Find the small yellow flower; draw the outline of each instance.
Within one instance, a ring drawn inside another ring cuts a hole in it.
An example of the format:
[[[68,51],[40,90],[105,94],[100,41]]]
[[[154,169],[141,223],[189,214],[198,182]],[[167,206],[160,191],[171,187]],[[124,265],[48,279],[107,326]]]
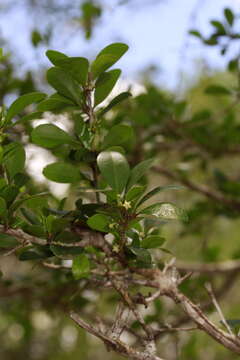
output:
[[[111,223],[110,225],[109,223],[109,228],[112,229],[115,227],[116,227],[116,223]]]
[[[131,208],[131,202],[127,201],[123,201],[125,202],[121,205],[127,210]]]

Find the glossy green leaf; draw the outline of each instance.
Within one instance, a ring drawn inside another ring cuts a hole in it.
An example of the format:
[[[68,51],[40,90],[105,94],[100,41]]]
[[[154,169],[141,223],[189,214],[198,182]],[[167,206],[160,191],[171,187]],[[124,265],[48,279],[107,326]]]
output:
[[[43,170],[43,173],[46,178],[52,181],[60,183],[75,183],[81,180],[82,177],[77,167],[75,167],[72,165],[68,163],[60,162],[56,162],[46,166]]]
[[[90,263],[88,257],[84,254],[82,254],[74,258],[72,266],[72,272],[75,279],[77,280],[88,277],[90,273]]]
[[[112,71],[102,73],[97,80],[95,85],[94,100],[94,106],[96,106],[106,99],[109,94],[110,94],[116,83],[121,73],[121,70],[117,69],[113,70],[110,70]]]
[[[61,68],[57,67],[51,67],[47,72],[47,79],[49,84],[62,95],[72,100],[77,104],[81,103],[82,94],[79,86],[76,80],[68,73]]]
[[[31,113],[21,117],[20,119],[12,124],[12,126],[14,126],[20,123],[24,123],[32,120],[41,119],[42,117],[42,113],[41,111],[38,111]]]
[[[64,54],[60,52],[53,50],[48,50],[46,53],[46,55],[50,61],[51,61],[53,65],[57,65],[57,64],[59,60],[63,60],[68,58],[69,57]]]
[[[123,92],[118,95],[112,100],[110,102],[106,107],[99,112],[99,116],[102,116],[112,109],[115,106],[119,104],[123,101],[127,99],[131,96],[132,96],[131,93],[127,92]]]
[[[139,212],[140,215],[146,215],[150,217],[162,219],[171,220],[175,220],[177,219],[186,221],[187,219],[187,215],[185,211],[181,209],[170,203],[162,202],[161,203],[157,203],[150,206],[144,209]]]
[[[23,172],[25,164],[25,151],[23,145],[17,142],[14,142],[9,144],[4,147],[4,155],[3,162],[6,168],[8,175],[12,180],[16,174],[19,173]]]
[[[19,243],[15,237],[14,239],[14,237],[7,234],[0,234],[0,248],[13,248],[19,245]]]
[[[70,144],[75,141],[74,140],[70,135],[63,130],[56,126],[52,124],[42,124],[35,128],[32,132],[31,136],[32,142],[40,146],[42,146],[48,148],[52,148],[65,144]]]
[[[103,232],[108,232],[109,219],[110,218],[103,214],[96,214],[92,216],[87,220],[87,222],[88,226],[94,230],[100,231]]]
[[[43,101],[38,105],[37,109],[42,112],[49,111],[56,111],[61,110],[67,107],[72,106],[65,102],[57,100],[57,99],[50,98],[48,99]]]
[[[133,186],[127,193],[125,199],[128,201],[132,201],[136,200],[143,194],[145,190],[145,186],[135,185],[137,186]]]
[[[66,71],[78,82],[83,86],[86,84],[87,80],[88,73],[89,63],[87,59],[82,57],[66,57],[68,58],[60,59],[55,61],[56,65],[60,67]]]
[[[112,152],[104,151],[99,154],[97,158],[97,163],[99,168],[102,175],[110,186],[119,193],[121,193],[125,187],[127,183],[129,177],[130,171],[128,163],[125,157],[121,154],[117,152]]]
[[[14,117],[22,111],[29,105],[35,103],[37,103],[41,101],[45,98],[46,98],[46,94],[38,92],[32,92],[34,93],[29,93],[21,96],[12,103],[7,112],[7,113],[4,126],[5,125],[8,124]]]
[[[105,137],[103,141],[102,148],[104,149],[108,148],[112,146],[117,146],[115,145],[122,146],[128,144],[132,141],[134,137],[134,133],[132,127],[123,124],[119,124],[115,126],[114,126],[110,129],[108,133]]]
[[[168,190],[179,190],[184,189],[184,187],[179,185],[170,185],[166,186],[159,186],[155,188],[150,191],[145,195],[144,195],[142,199],[141,198],[137,205],[138,207],[143,203],[160,192]]]
[[[95,78],[100,74],[105,71],[117,62],[125,53],[128,49],[128,45],[121,43],[114,43],[104,48],[98,55],[94,62],[92,63],[91,70],[93,77],[94,78]]]
[[[143,239],[141,243],[141,247],[146,248],[144,249],[149,249],[158,248],[162,246],[166,239],[158,235],[149,235]]]
[[[127,185],[127,189],[129,189],[139,181],[150,168],[153,165],[154,159],[147,159],[136,165],[131,171],[130,177]]]

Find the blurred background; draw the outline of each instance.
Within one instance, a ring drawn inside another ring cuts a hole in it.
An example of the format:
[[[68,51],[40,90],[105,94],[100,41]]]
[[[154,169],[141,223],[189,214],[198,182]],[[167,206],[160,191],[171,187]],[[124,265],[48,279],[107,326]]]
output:
[[[146,134],[144,153],[158,155],[162,165],[191,175],[191,179],[206,184],[234,197],[239,197],[239,150],[226,155],[222,149],[231,141],[237,146],[239,142],[239,104],[225,113],[231,103],[229,99],[205,96],[204,89],[210,84],[216,82],[226,85],[235,85],[236,77],[228,70],[229,62],[239,50],[239,42],[230,43],[226,52],[222,51],[223,46],[207,46],[196,36],[190,36],[189,31],[196,28],[206,38],[211,35],[213,26],[210,21],[214,19],[222,20],[224,8],[229,6],[239,19],[240,9],[240,0],[100,0],[96,1],[66,0],[0,0],[0,45],[3,49],[4,59],[0,65],[0,103],[9,105],[17,96],[37,89],[50,92],[45,79],[45,71],[50,65],[45,53],[47,49],[57,50],[72,56],[82,56],[93,59],[100,50],[111,42],[126,42],[131,49],[118,63],[124,74],[115,90],[115,94],[128,89],[133,93],[133,105],[127,104],[113,115],[117,118],[138,119],[136,130]],[[72,291],[73,284],[57,273],[49,273],[31,265],[21,264],[15,258],[1,258],[1,266],[7,270],[7,275],[0,287],[0,360],[76,360],[121,359],[105,349],[97,339],[77,328],[63,313],[66,309],[65,298],[71,294],[74,303],[88,313],[92,311],[111,316],[113,299],[108,293],[100,298],[94,289],[85,289],[80,297]],[[167,225],[162,230],[168,241],[168,248],[182,260],[217,261],[240,257],[239,244],[239,220],[237,214],[227,209],[220,209],[200,194],[184,190],[183,192],[166,195],[164,199],[173,200],[189,210],[190,225],[181,224]],[[159,343],[160,354],[169,360],[180,359],[218,360],[237,359],[237,355],[231,354],[206,336],[196,332],[191,335],[184,333],[180,336],[173,334],[162,336]],[[41,174],[42,169],[48,162],[52,162],[52,154],[48,151],[41,151],[32,144],[26,144],[28,160],[28,173],[32,176],[34,185],[42,189],[49,188],[57,200],[69,195],[69,205],[73,199],[68,186],[47,182]],[[199,115],[202,122],[211,117],[214,122],[203,122],[200,139],[193,129],[191,133],[192,138],[201,144],[202,161],[195,158],[196,152],[188,143],[184,145],[180,134],[169,134],[165,122],[169,107],[175,111],[176,116],[191,119]],[[236,317],[239,312],[238,274],[232,274],[231,278],[214,279],[214,284],[219,290],[219,296],[224,296],[223,308],[229,316]],[[146,315],[149,322],[155,320],[154,316],[164,320],[166,315],[170,323],[178,320],[177,309],[159,301]],[[153,174],[149,186],[170,183],[170,178]],[[49,121],[55,121],[64,129],[69,128],[65,118],[49,116]],[[184,290],[192,294],[198,290],[195,284],[189,283]],[[194,280],[201,287],[207,277],[203,275]],[[207,300],[203,290],[198,291],[200,300]],[[132,152],[132,162],[136,157],[137,146]],[[210,306],[212,319],[216,321],[216,315]],[[13,278],[17,285],[11,287]],[[36,120],[35,126],[44,120]],[[230,179],[226,180],[225,174],[230,175]],[[161,121],[160,129],[155,125]],[[29,274],[34,275],[34,283]],[[232,124],[230,129],[225,123]]]

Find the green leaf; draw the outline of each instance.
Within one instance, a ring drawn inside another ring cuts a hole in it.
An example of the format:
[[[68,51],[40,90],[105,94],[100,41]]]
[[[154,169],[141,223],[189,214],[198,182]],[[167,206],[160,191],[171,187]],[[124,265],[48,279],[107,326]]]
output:
[[[53,50],[48,50],[46,53],[46,55],[50,61],[51,61],[53,65],[57,65],[57,63],[59,60],[63,60],[68,58],[68,56],[60,52]]]
[[[117,69],[113,70],[110,70],[112,71],[102,73],[97,80],[95,85],[94,100],[94,106],[96,106],[106,99],[109,94],[110,94],[116,83],[121,73],[121,70]]]
[[[112,109],[113,107],[117,105],[131,96],[132,96],[131,93],[127,92],[123,92],[118,95],[112,100],[110,102],[106,107],[99,112],[99,116],[102,116]]]
[[[200,32],[196,30],[191,30],[190,29],[189,34],[199,38],[202,39],[202,36]]]
[[[34,93],[29,93],[21,96],[12,103],[7,112],[7,113],[4,125],[8,124],[11,120],[13,118],[22,111],[29,105],[35,103],[37,103],[41,101],[45,98],[46,98],[46,94],[38,92],[32,92]]]
[[[117,62],[125,53],[128,49],[128,45],[121,43],[114,43],[104,48],[98,55],[93,63],[92,62],[91,70],[93,77],[94,78],[95,78],[100,74],[105,71]]]
[[[149,235],[143,239],[141,243],[141,247],[145,248],[146,249],[158,248],[162,246],[165,241],[165,238],[162,237],[157,235]]]
[[[33,247],[32,247],[22,250],[19,255],[19,260],[21,261],[36,260],[40,260],[54,256],[53,255],[53,254],[49,249],[47,246],[35,246]]]
[[[86,84],[87,80],[88,73],[89,63],[87,59],[82,57],[66,57],[68,58],[60,59],[55,61],[55,64],[60,67],[66,71],[78,82],[83,86]]]
[[[143,203],[152,197],[160,192],[167,190],[179,190],[184,189],[184,187],[179,185],[170,185],[166,186],[160,186],[155,188],[150,191],[141,199],[140,200],[137,205],[138,207]]]
[[[240,327],[240,319],[226,319],[226,323],[231,327],[229,328],[236,329],[236,328],[239,329]],[[221,323],[223,323],[222,320]]]
[[[145,186],[135,185],[137,186],[133,186],[127,193],[125,199],[128,201],[133,201],[137,199],[142,195],[145,190]]]
[[[47,72],[47,80],[50,85],[62,95],[72,100],[77,104],[81,103],[82,94],[79,86],[76,80],[68,73],[62,69],[58,67],[51,67]]]
[[[23,216],[27,219],[30,224],[35,225],[39,225],[41,224],[38,218],[35,213],[30,210],[25,208],[21,208],[20,210]]]
[[[57,100],[59,99],[50,98],[46,100],[45,100],[38,104],[38,105],[37,109],[42,112],[49,111],[58,111],[63,109],[64,108],[71,106],[75,105],[74,104],[69,105],[69,103],[62,101]]]
[[[0,234],[0,248],[13,248],[19,245],[19,242],[14,237],[7,234]]]
[[[5,218],[7,214],[7,206],[6,202],[4,198],[0,197],[0,217]]]
[[[219,85],[212,85],[208,86],[205,90],[205,93],[211,95],[230,95],[231,93],[231,91],[223,86]]]
[[[232,26],[234,21],[234,14],[230,8],[225,8],[224,10],[224,14],[227,21],[230,26]]]
[[[124,144],[128,144],[132,141],[134,137],[134,133],[132,127],[122,124],[118,124],[110,129],[108,133],[105,137],[103,141],[102,147],[103,149],[114,146],[118,145],[119,146],[123,146]]]
[[[46,166],[43,170],[43,173],[46,178],[52,181],[60,183],[75,183],[81,180],[82,177],[78,169],[72,165],[68,163],[60,162],[56,162]]]
[[[75,279],[77,280],[88,277],[90,272],[90,265],[88,257],[84,254],[82,254],[74,258],[72,266],[72,272]]]
[[[6,168],[8,175],[12,180],[16,174],[22,172],[23,172],[25,164],[25,151],[23,145],[17,142],[14,142],[9,144],[4,147],[4,155],[3,162]]]
[[[31,36],[31,40],[34,47],[37,47],[39,44],[40,43],[43,41],[43,38],[41,34],[38,30],[36,30],[36,29],[32,31]]]
[[[38,111],[31,113],[21,117],[21,118],[12,124],[12,126],[14,126],[20,123],[22,123],[37,119],[41,119],[42,117],[42,113],[41,111]]]
[[[226,29],[225,29],[223,24],[222,23],[218,21],[213,20],[209,22],[216,28],[216,30],[218,35],[225,35],[226,33]]]
[[[31,136],[32,142],[40,146],[48,148],[52,148],[65,144],[70,144],[75,141],[70,135],[63,130],[56,126],[52,124],[42,124],[35,128],[32,132]]]
[[[110,218],[103,214],[96,214],[92,216],[87,220],[87,222],[88,226],[94,230],[100,231],[103,232],[108,232],[109,219]]]
[[[157,203],[150,206],[140,211],[139,214],[146,215],[150,217],[162,219],[171,220],[175,220],[177,219],[185,221],[187,220],[187,215],[185,211],[181,209],[170,203],[162,202],[161,203]]]
[[[129,248],[134,255],[136,256],[139,261],[146,264],[150,264],[152,262],[151,255],[147,250],[143,248],[133,247],[129,247]]]
[[[150,158],[152,159],[150,159],[143,161],[135,166],[131,171],[130,177],[127,185],[127,189],[129,189],[139,181],[142,177],[150,168],[153,165],[154,159]]]
[[[99,168],[102,175],[110,186],[119,193],[123,193],[122,192],[126,185],[128,180],[130,171],[128,163],[125,157],[121,154],[117,152],[109,151],[111,152],[105,151],[99,154],[97,158],[97,163]]]

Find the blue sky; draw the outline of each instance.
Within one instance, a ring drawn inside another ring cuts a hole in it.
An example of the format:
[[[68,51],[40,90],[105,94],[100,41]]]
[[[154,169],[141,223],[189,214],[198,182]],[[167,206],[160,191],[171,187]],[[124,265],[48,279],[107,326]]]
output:
[[[115,41],[124,41],[130,45],[130,51],[119,63],[126,78],[135,79],[139,72],[151,64],[157,65],[160,71],[156,82],[173,89],[179,82],[181,71],[185,72],[189,78],[194,77],[197,61],[202,58],[212,67],[222,68],[226,60],[222,59],[217,50],[202,46],[197,39],[191,39],[187,37],[187,30],[191,27],[202,29],[206,35],[210,28],[209,19],[222,17],[223,8],[227,6],[240,11],[240,0],[161,0],[150,1],[151,5],[146,6],[146,0],[135,0],[136,7],[116,6],[117,0],[105,0],[106,8],[103,18],[95,30],[93,38],[89,41],[85,41],[83,34],[77,31],[68,24],[62,24],[61,35],[55,34],[52,48],[63,51],[71,55],[86,56],[93,57],[96,52],[109,43]],[[33,52],[29,40],[29,30],[35,26],[41,26],[40,19],[35,18],[34,22],[30,23],[28,14],[25,9],[19,6],[6,17],[1,19],[0,29],[3,35],[11,39],[10,43],[12,52],[20,55],[22,69],[31,68],[37,70],[39,66],[49,64],[44,54],[45,48],[41,47]]]

